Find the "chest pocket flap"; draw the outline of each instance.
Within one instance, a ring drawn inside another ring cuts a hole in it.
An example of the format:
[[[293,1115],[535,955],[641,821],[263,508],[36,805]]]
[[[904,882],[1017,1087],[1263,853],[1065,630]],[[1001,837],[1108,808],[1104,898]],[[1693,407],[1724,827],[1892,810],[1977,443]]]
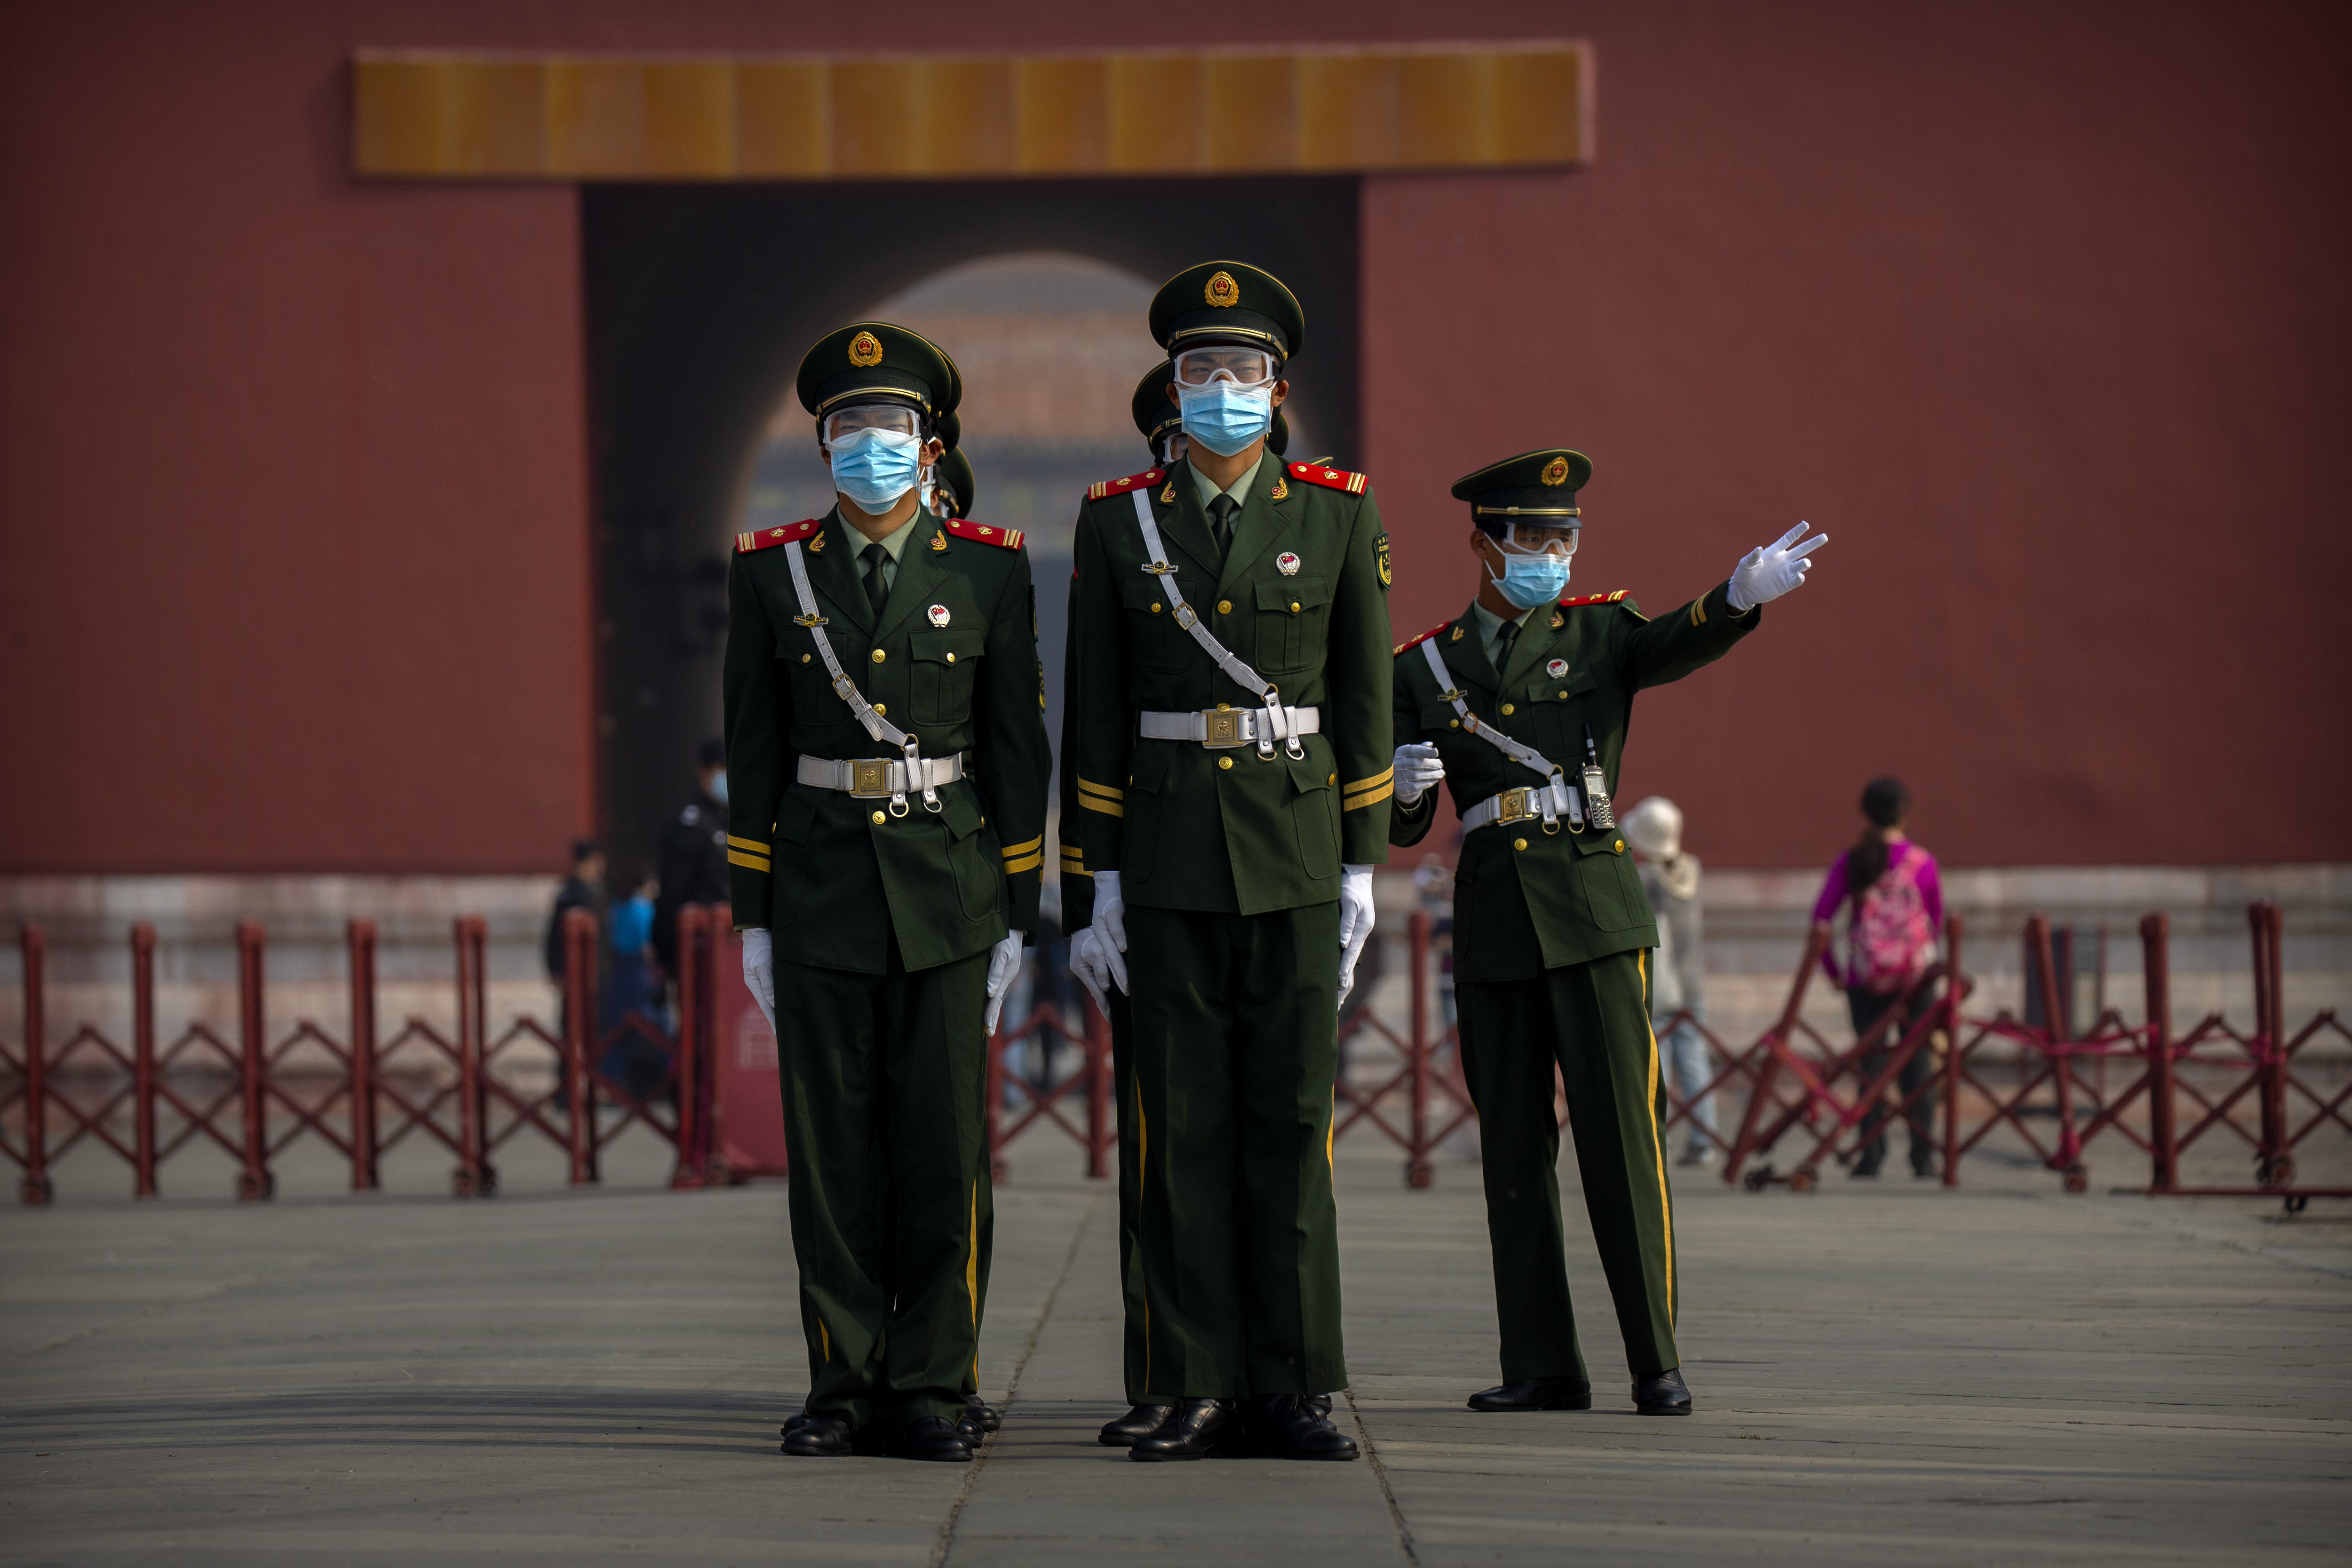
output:
[[[942,664],[958,664],[982,657],[985,650],[984,633],[978,627],[916,631],[910,635],[910,657],[916,660]]]
[[[1566,675],[1556,678],[1538,673],[1528,680],[1523,700],[1530,703],[1572,701],[1596,689],[1599,683],[1597,675],[1590,671],[1580,672],[1572,670]]]
[[[1151,614],[1164,613],[1169,609],[1170,598],[1163,586],[1161,578],[1156,575],[1140,575],[1136,578],[1122,578],[1119,586],[1122,601],[1128,608]]]
[[[1258,583],[1255,586],[1255,604],[1258,610],[1298,614],[1328,605],[1332,598],[1329,579],[1319,577],[1297,577]]]

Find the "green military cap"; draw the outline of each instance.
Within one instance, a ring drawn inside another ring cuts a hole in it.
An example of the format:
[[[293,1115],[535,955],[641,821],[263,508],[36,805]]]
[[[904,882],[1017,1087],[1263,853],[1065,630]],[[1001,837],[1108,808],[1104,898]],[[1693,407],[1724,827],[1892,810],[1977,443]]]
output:
[[[1472,503],[1474,520],[1516,518],[1578,518],[1577,492],[1589,481],[1592,464],[1583,454],[1568,448],[1549,448],[1525,453],[1483,468],[1456,481],[1450,491],[1454,499]]]
[[[935,433],[945,449],[952,451],[960,446],[961,427],[960,415],[952,412],[941,414],[935,421]]]
[[[1304,310],[1288,289],[1264,270],[1235,261],[1212,261],[1181,270],[1160,288],[1151,303],[1149,319],[1152,337],[1172,356],[1185,348],[1209,343],[1230,342],[1271,349],[1282,359],[1293,357],[1303,349]]]
[[[1167,436],[1181,429],[1181,418],[1180,405],[1168,393],[1173,383],[1173,360],[1166,360],[1139,381],[1131,400],[1131,415],[1136,427],[1144,437],[1156,467],[1161,460],[1161,445]],[[1277,457],[1286,454],[1289,433],[1282,410],[1276,408],[1266,445]],[[943,422],[942,439],[946,439]]]
[[[795,381],[799,396],[807,411],[820,419],[838,405],[880,401],[901,401],[913,405],[929,421],[954,411],[961,398],[961,377],[951,359],[919,333],[887,322],[863,322],[843,328],[820,340],[803,358]]]
[[[934,482],[950,502],[948,515],[952,518],[968,518],[976,497],[976,479],[970,461],[960,450],[950,448],[934,469]]]

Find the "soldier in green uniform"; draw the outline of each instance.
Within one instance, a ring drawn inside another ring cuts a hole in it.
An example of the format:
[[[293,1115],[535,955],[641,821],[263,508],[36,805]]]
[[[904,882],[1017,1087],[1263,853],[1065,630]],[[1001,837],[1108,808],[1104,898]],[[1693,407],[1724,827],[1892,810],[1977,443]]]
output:
[[[969,1460],[971,1433],[955,1424],[967,1409],[986,1282],[992,1208],[983,1121],[985,1043],[1037,910],[1051,759],[1042,718],[1030,568],[1017,531],[930,516],[918,505],[923,469],[942,457],[936,424],[961,393],[951,363],[917,333],[874,321],[835,331],[808,353],[797,382],[840,495],[827,517],[738,537],[725,674],[733,908],[750,986],[776,1026],[793,1176],[790,1207],[813,1384],[803,1418],[787,1430],[785,1452],[814,1456],[881,1448],[909,1458]]]
[[[1123,1369],[1129,1411],[1102,1426],[1097,1439],[1106,1446],[1127,1447],[1155,1431],[1174,1410],[1173,1398],[1143,1387],[1145,1310],[1138,1247],[1138,1119],[1132,1104],[1133,1066],[1131,1021],[1126,994],[1114,985],[1105,989],[1094,979],[1093,883],[1084,863],[1076,778],[1076,701],[1066,696],[1059,754],[1062,921],[1071,935],[1070,968],[1086,984],[1110,1027],[1114,1069],[1114,1101],[1117,1111],[1123,1314]],[[1166,468],[1183,459],[1188,448],[1180,407],[1172,395],[1174,362],[1164,360],[1140,380],[1131,400],[1131,416],[1155,467]],[[1066,643],[1066,682],[1072,682],[1077,661],[1076,593],[1072,593]],[[1289,433],[1282,411],[1276,409],[1266,441],[1267,449],[1279,456],[1286,452]],[[1321,1414],[1328,1414],[1328,1394],[1318,1396]]]
[[[1094,883],[1088,977],[1129,991],[1137,1220],[1144,1330],[1139,1392],[1171,1395],[1177,1408],[1129,1451],[1137,1459],[1192,1459],[1243,1443],[1285,1458],[1353,1458],[1357,1451],[1312,1399],[1345,1384],[1329,1149],[1338,1006],[1371,924],[1370,865],[1385,857],[1391,773],[1386,540],[1363,476],[1267,458],[1265,445],[1305,327],[1297,301],[1270,275],[1236,262],[1209,262],[1177,274],[1153,300],[1151,331],[1170,355],[1188,450],[1182,461],[1092,487],[1077,520],[1075,615],[1078,850]]]
[[[1464,478],[1451,493],[1471,506],[1479,593],[1465,613],[1396,650],[1393,843],[1418,843],[1435,818],[1433,784],[1445,780],[1465,832],[1455,882],[1454,961],[1462,1066],[1478,1111],[1505,1382],[1468,1401],[1476,1411],[1591,1408],[1591,1392],[1573,1320],[1565,1267],[1552,1087],[1555,1064],[1564,1083],[1587,1207],[1630,1360],[1635,1408],[1643,1414],[1686,1415],[1692,1401],[1678,1370],[1674,1217],[1661,1134],[1667,1109],[1650,1020],[1648,958],[1659,939],[1636,869],[1609,808],[1635,691],[1679,679],[1718,658],[1760,623],[1760,605],[1797,586],[1822,535],[1799,545],[1802,526],[1744,558],[1727,580],[1659,621],[1646,618],[1624,592],[1563,595],[1582,526],[1578,497],[1591,470],[1583,454],[1555,448],[1517,456]]]

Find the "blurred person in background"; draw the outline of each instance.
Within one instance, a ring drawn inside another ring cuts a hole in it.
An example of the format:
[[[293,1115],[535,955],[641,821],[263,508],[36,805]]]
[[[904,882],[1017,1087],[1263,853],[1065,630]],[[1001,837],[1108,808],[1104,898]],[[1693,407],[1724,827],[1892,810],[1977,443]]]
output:
[[[559,889],[545,933],[542,949],[547,973],[559,991],[559,1037],[569,1037],[570,997],[566,980],[568,964],[563,931],[566,914],[576,908],[586,910],[595,921],[600,933],[605,927],[608,896],[604,884],[606,860],[602,847],[594,839],[580,838],[572,845],[571,873]],[[561,1049],[557,1053],[557,1092],[560,1097],[568,1087],[568,1062]],[[605,966],[604,943],[598,942],[600,984]]]
[[[1436,982],[1444,1026],[1454,1027],[1456,1018],[1452,944],[1454,930],[1454,874],[1439,856],[1425,855],[1414,872],[1417,900],[1431,917],[1431,949],[1435,958]]]
[[[632,893],[611,905],[605,984],[602,994],[603,1028],[610,1036],[635,1012],[662,1028],[660,979],[651,942],[657,886],[655,877],[638,867],[631,879]],[[598,1068],[605,1079],[623,1088],[631,1098],[643,1100],[662,1086],[670,1072],[663,1047],[637,1030],[625,1030],[599,1056]]]
[[[1907,788],[1898,778],[1880,777],[1864,787],[1860,805],[1867,824],[1859,840],[1834,861],[1813,910],[1814,928],[1824,939],[1823,969],[1845,989],[1857,1039],[1895,1005],[1920,973],[1936,962],[1944,907],[1935,857],[1906,837],[1903,830],[1912,801]],[[1907,1060],[1897,1078],[1910,1131],[1909,1160],[1916,1178],[1935,1176],[1933,1053],[1924,1047]],[[1917,987],[1903,1017],[1863,1059],[1864,1082],[1882,1071],[1892,1051],[1932,1008],[1932,986]],[[1849,1173],[1861,1178],[1877,1177],[1887,1151],[1883,1097],[1863,1121],[1860,1156]],[[1842,973],[1835,962],[1832,922],[1840,906],[1849,906],[1847,965]]]
[[[1713,1076],[1706,1039],[1697,1024],[1705,1019],[1704,974],[1699,859],[1682,851],[1683,815],[1665,796],[1650,796],[1639,802],[1622,821],[1625,837],[1639,864],[1642,884],[1656,919],[1661,940],[1654,963],[1651,1011],[1665,1068],[1675,1093],[1691,1107],[1689,1126],[1679,1164],[1703,1166],[1713,1159],[1717,1111],[1714,1095],[1703,1092]]]
[[[697,750],[696,793],[662,833],[656,878],[658,889],[651,923],[651,942],[665,976],[674,984],[678,971],[677,919],[679,909],[689,903],[727,905],[730,894],[726,839],[728,791],[725,742],[713,737],[701,742]]]

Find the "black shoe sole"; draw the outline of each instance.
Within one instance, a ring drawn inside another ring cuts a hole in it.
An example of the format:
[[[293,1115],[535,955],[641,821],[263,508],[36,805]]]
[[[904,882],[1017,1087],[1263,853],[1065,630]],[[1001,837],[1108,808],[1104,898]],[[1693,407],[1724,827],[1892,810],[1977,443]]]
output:
[[[1671,1405],[1636,1406],[1635,1414],[1643,1415],[1667,1416],[1686,1416],[1692,1414],[1693,1408],[1689,1403]]]
[[[1119,1448],[1130,1448],[1150,1434],[1133,1435],[1116,1433],[1106,1430],[1098,1433],[1097,1441],[1099,1445]]]
[[[1521,1414],[1549,1411],[1590,1411],[1592,1407],[1592,1397],[1589,1394],[1538,1405],[1483,1405],[1469,1403],[1465,1408],[1482,1414]]]

